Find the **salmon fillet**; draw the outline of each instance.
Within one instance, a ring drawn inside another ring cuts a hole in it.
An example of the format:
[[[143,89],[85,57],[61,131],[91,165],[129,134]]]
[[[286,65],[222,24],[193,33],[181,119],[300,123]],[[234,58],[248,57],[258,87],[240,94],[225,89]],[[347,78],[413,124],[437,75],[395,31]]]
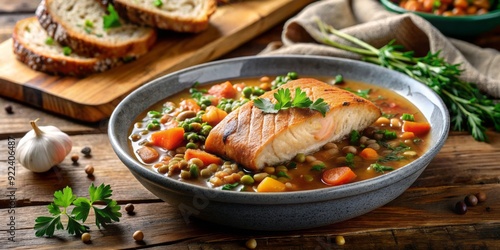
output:
[[[248,102],[230,114],[212,129],[205,142],[205,150],[235,161],[250,170],[259,170],[266,166],[275,165],[289,160],[299,153],[309,154],[318,150],[326,143],[340,140],[354,130],[363,130],[381,116],[381,110],[371,102],[352,93],[311,78],[302,78],[287,83],[279,88],[288,88],[293,96],[296,88],[301,88],[313,102],[321,97],[330,107],[324,118],[320,112],[308,109],[293,108],[282,110],[275,114],[265,113],[253,105],[253,101]],[[260,97],[275,101],[273,96],[277,89],[266,93]]]

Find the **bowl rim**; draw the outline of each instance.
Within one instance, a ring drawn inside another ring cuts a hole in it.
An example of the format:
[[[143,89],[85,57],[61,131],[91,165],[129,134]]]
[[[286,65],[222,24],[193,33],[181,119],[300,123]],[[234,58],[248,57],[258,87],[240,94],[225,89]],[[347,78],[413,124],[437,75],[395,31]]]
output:
[[[399,13],[413,13],[429,19],[436,20],[464,21],[479,21],[488,20],[494,18],[500,17],[500,9],[496,9],[488,12],[489,13],[479,15],[475,15],[453,16],[446,16],[436,15],[431,13],[416,11],[410,11],[403,8],[399,6],[390,0],[380,0],[384,6],[394,12]]]
[[[146,83],[126,96],[117,106],[110,117],[108,125],[108,136],[113,149],[119,158],[132,174],[157,186],[161,186],[179,194],[190,195],[202,195],[214,201],[227,202],[243,204],[268,204],[279,205],[316,202],[342,198],[368,192],[379,189],[405,178],[426,167],[443,146],[447,138],[450,127],[450,119],[448,111],[443,101],[435,92],[425,85],[401,73],[362,61],[342,58],[324,56],[308,55],[259,55],[257,56],[247,56],[213,61],[193,66],[161,76]],[[120,121],[120,113],[124,112],[138,94],[145,91],[152,86],[159,84],[166,79],[196,70],[251,60],[264,60],[271,58],[282,60],[291,60],[295,59],[310,60],[327,60],[337,63],[344,63],[357,66],[367,67],[371,70],[377,70],[386,71],[390,74],[397,74],[413,84],[417,84],[427,97],[431,96],[438,103],[433,103],[444,113],[442,134],[440,134],[436,144],[430,146],[427,151],[416,160],[403,167],[376,177],[365,180],[334,187],[328,187],[320,189],[273,193],[238,192],[214,189],[172,179],[159,174],[143,166],[128,152],[128,147],[122,148],[116,134],[120,133],[112,125]],[[427,160],[423,165],[419,167],[420,162]]]

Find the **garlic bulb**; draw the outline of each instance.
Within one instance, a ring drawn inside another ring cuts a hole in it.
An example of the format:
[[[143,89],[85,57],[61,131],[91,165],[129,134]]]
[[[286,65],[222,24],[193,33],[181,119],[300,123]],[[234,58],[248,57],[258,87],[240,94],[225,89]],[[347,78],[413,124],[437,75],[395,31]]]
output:
[[[21,165],[34,172],[45,172],[52,168],[53,166],[58,164],[63,161],[65,157],[69,154],[72,148],[72,142],[69,136],[54,126],[42,126],[38,127],[36,124],[37,120],[29,122],[33,128],[18,142],[16,154]]]

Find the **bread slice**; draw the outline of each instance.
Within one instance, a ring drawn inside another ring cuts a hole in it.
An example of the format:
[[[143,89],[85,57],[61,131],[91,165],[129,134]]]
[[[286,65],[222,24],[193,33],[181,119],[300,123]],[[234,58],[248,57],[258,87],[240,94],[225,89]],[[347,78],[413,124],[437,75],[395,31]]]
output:
[[[254,105],[253,101],[248,102],[229,114],[210,131],[205,143],[205,149],[210,152],[235,161],[250,170],[259,170],[265,167],[281,163],[289,160],[299,153],[309,154],[318,150],[327,143],[337,141],[348,135],[353,130],[363,130],[374,122],[381,114],[380,109],[369,101],[350,92],[311,78],[303,78],[285,83],[279,88],[289,88],[291,93],[295,93],[295,88],[301,88],[313,102],[322,97],[329,106],[329,110],[324,117],[316,110],[294,108],[282,110],[275,114],[265,113]],[[271,99],[277,90],[264,93],[261,97]]]
[[[96,73],[102,72],[123,63],[123,61],[118,59],[101,59],[84,57],[72,52],[68,55],[64,55],[64,47],[52,39],[40,25],[36,17],[31,17],[20,20],[16,24],[12,35],[13,39],[13,50],[18,60],[35,70],[57,75],[65,75],[81,77]]]
[[[76,52],[87,57],[111,58],[138,57],[148,52],[155,42],[157,34],[154,28],[136,25],[120,19],[121,26],[105,29],[103,25],[103,16],[108,15],[107,10],[94,0],[42,0],[36,10],[36,14],[42,27],[46,30],[48,34],[61,44],[71,47]]]
[[[113,0],[112,2],[120,15],[135,23],[144,24],[163,29],[179,32],[197,33],[207,29],[209,25],[209,17],[215,12],[217,5],[217,0]]]

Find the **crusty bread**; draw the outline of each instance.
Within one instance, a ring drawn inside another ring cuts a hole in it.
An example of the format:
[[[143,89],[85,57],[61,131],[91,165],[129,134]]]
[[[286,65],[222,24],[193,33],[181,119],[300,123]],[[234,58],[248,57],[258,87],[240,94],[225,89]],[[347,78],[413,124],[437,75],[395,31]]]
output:
[[[248,102],[229,114],[218,124],[212,129],[205,142],[205,149],[209,152],[217,154],[233,160],[252,170],[258,170],[268,165],[274,165],[291,159],[298,153],[308,154],[316,151],[328,142],[340,140],[354,130],[362,130],[374,122],[381,114],[380,109],[371,102],[352,93],[311,78],[303,78],[286,83],[281,88],[289,88],[291,93],[295,93],[295,89],[299,88],[306,93],[309,98],[314,101],[322,97],[330,108],[324,118],[319,112],[306,109],[291,108],[286,110],[282,110],[275,114],[267,114],[253,105],[253,101]],[[260,98],[272,98],[277,89],[264,94]]]
[[[21,19],[16,24],[13,33],[13,50],[19,60],[31,68],[35,70],[57,75],[67,75],[81,77],[95,73],[102,72],[120,64],[122,64],[122,60],[116,59],[99,59],[80,56],[74,52],[64,56],[64,49],[60,44],[50,38],[46,32],[40,25],[36,17]]]
[[[105,8],[104,8],[94,0],[42,0],[36,10],[36,14],[42,27],[46,30],[48,34],[61,44],[71,47],[76,52],[87,57],[110,58],[137,57],[147,53],[156,40],[157,33],[153,28],[132,24],[124,20],[120,20],[122,26],[106,29],[103,26],[103,16],[108,14]],[[90,28],[87,23],[91,24]]]
[[[135,23],[144,24],[162,29],[171,30],[178,32],[183,32],[196,33],[207,29],[209,25],[209,17],[215,12],[217,5],[217,0],[161,0],[161,6],[155,6],[152,0],[112,0],[116,10],[122,16]]]

